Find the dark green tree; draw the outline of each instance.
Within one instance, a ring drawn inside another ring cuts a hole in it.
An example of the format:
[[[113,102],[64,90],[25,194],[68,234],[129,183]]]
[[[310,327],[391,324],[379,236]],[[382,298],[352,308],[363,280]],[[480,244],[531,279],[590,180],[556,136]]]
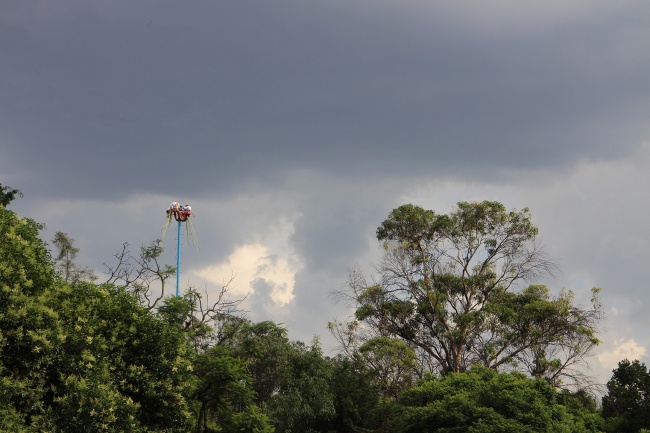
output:
[[[197,304],[201,299],[194,290],[190,290],[181,297],[171,296],[164,299],[160,305],[157,314],[168,324],[183,333],[194,351],[193,370],[197,380],[197,385],[192,397],[196,405],[196,422],[194,431],[201,433],[221,431],[232,431],[256,433],[264,433],[273,431],[272,424],[266,415],[256,406],[253,379],[244,361],[235,356],[231,346],[223,344],[210,345],[216,338],[216,331],[210,326],[221,322],[238,323],[244,320],[231,317],[225,317],[215,323],[210,317],[207,321],[204,315],[205,311]]]
[[[355,433],[377,431],[381,428],[385,419],[382,402],[382,396],[385,391],[377,378],[376,371],[368,367],[367,363],[360,357],[338,356],[330,360],[332,367],[331,387],[333,395],[335,413],[329,424],[327,431],[341,433]]]
[[[577,399],[569,406],[561,404],[559,394],[544,380],[529,378],[520,373],[497,373],[491,369],[477,367],[465,373],[451,373],[440,378],[428,377],[417,386],[404,392],[400,397],[394,412],[394,418],[390,431],[404,433],[514,433],[547,432],[580,433],[602,431],[602,420],[593,408],[580,405]]]
[[[8,186],[3,186],[0,183],[0,207],[6,208],[9,204],[11,202],[17,197],[21,197],[23,196],[22,192],[17,189],[12,188]]]
[[[288,355],[288,374],[278,382],[278,392],[269,399],[263,407],[269,415],[278,431],[297,433],[325,432],[330,420],[335,416],[334,397],[331,387],[331,366],[324,358],[319,343],[315,341],[309,345],[299,342],[292,343]]]
[[[199,403],[199,410],[195,432],[200,433],[227,431],[247,433],[270,433],[274,431],[270,420],[255,404],[254,400],[255,394],[252,387],[252,378],[243,360],[234,356],[228,347],[216,345],[197,357],[194,367],[199,383],[194,397]]]
[[[289,360],[292,349],[291,344],[287,336],[287,330],[273,322],[267,321],[252,323],[246,319],[231,317],[221,331],[222,344],[230,348],[233,354],[244,361],[253,378],[253,386],[256,396],[256,401],[261,404],[267,403],[273,396],[279,392],[284,378],[291,374]]]
[[[288,339],[286,329],[272,322],[252,323],[243,319],[234,319],[222,329],[222,344],[231,348],[233,354],[244,361],[252,376],[256,402],[269,417],[278,432],[308,432],[325,431],[335,413],[334,404],[334,396],[330,385],[332,372],[331,364],[324,358],[317,340],[310,345],[299,342],[292,342]]]
[[[528,209],[507,211],[501,203],[486,201],[478,203],[460,202],[451,214],[443,215],[409,204],[394,209],[376,231],[385,251],[376,279],[369,282],[358,274],[352,275],[349,295],[357,306],[356,319],[366,325],[368,339],[380,336],[393,336],[407,343],[417,354],[421,362],[421,369],[445,374],[465,371],[473,365],[481,365],[497,370],[521,369],[556,384],[568,380],[580,383],[584,378],[577,368],[597,342],[597,327],[600,316],[600,305],[596,289],[591,307],[584,310],[573,304],[572,292],[563,292],[553,298],[544,286],[532,286],[522,291],[524,284],[553,271],[555,265],[545,257],[543,250],[536,240],[538,229],[534,226]]]
[[[630,361],[626,359],[620,361],[607,385],[608,392],[602,399],[603,416],[608,420],[610,431],[625,433],[635,433],[643,429],[650,429],[650,373],[646,365],[638,360]]]

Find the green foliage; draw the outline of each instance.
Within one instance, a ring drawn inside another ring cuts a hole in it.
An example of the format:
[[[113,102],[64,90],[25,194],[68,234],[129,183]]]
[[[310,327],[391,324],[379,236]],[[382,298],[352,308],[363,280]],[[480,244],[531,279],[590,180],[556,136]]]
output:
[[[402,341],[387,337],[376,337],[363,344],[359,349],[359,353],[374,374],[375,380],[382,391],[383,396],[396,397],[403,390],[413,385],[414,378],[416,374],[417,360],[415,351]]]
[[[252,378],[246,367],[245,363],[239,358],[232,356],[229,349],[224,346],[216,346],[198,356],[195,363],[195,371],[199,379],[199,385],[194,397],[200,403],[200,407],[196,432],[226,431],[232,431],[254,433],[269,433],[273,431],[269,418],[254,405],[254,398],[255,394],[251,387]]]
[[[428,241],[433,240],[440,231],[446,230],[450,227],[451,223],[450,219],[446,216],[442,216],[436,215],[434,211],[424,209],[418,206],[407,204],[393,210],[389,216],[377,230],[377,237],[379,241],[388,240],[406,242],[412,246],[418,245],[423,241]]]
[[[287,359],[288,373],[277,382],[278,392],[272,396],[263,406],[279,432],[313,432],[322,431],[321,427],[327,424],[334,415],[334,407],[333,396],[330,385],[331,377],[331,371],[330,364],[323,358],[321,350],[316,342],[309,346],[299,343],[293,343],[290,347]]]
[[[332,365],[331,387],[333,395],[335,414],[328,424],[328,431],[334,431],[338,433],[355,433],[367,431],[373,431],[381,425],[383,418],[381,399],[382,392],[381,386],[376,379],[376,373],[369,368],[365,362],[359,358],[350,359],[342,356],[338,356],[330,361]]]
[[[497,373],[489,369],[476,367],[465,373],[452,373],[440,378],[428,377],[417,386],[404,392],[401,396],[396,411],[393,432],[425,432],[448,433],[462,432],[485,433],[524,433],[541,431],[569,433],[601,432],[597,414],[591,408],[580,405],[576,399],[571,407],[560,403],[558,393],[544,381],[531,379],[519,373]]]
[[[28,428],[33,416],[43,413],[42,397],[47,385],[46,378],[43,369],[48,362],[48,352],[55,340],[52,335],[57,329],[57,314],[37,301],[38,296],[51,288],[55,281],[55,274],[52,268],[51,259],[45,244],[39,237],[39,230],[43,227],[29,219],[22,218],[0,206],[0,414],[0,430],[11,431],[33,431]]]
[[[613,372],[612,378],[607,383],[608,393],[602,399],[603,415],[608,422],[609,430],[623,433],[636,432],[642,429],[650,429],[650,373],[644,363],[637,360],[631,362],[626,359],[619,362],[618,366]]]
[[[491,330],[496,337],[490,345],[486,347],[485,359],[495,358],[493,354],[488,351],[495,347],[503,347],[508,345],[527,348],[522,351],[513,353],[509,359],[505,357],[491,365],[498,367],[509,363],[513,365],[522,364],[526,367],[526,371],[534,377],[543,378],[555,386],[561,386],[563,378],[569,377],[569,373],[578,374],[568,368],[566,359],[560,359],[559,352],[569,350],[578,358],[600,342],[596,334],[595,324],[600,316],[599,306],[594,305],[590,310],[583,310],[573,306],[573,292],[563,291],[556,297],[552,297],[546,286],[534,285],[526,288],[519,293],[505,292],[496,294],[491,302],[486,306],[486,310],[495,320],[490,324]]]
[[[52,431],[127,431],[140,432],[153,431],[186,432],[192,423],[191,405],[187,398],[193,391],[192,358],[184,334],[141,307],[134,296],[119,287],[86,283],[70,285],[56,278],[53,264],[44,242],[39,237],[39,225],[0,207],[0,394],[0,430],[33,432]]]
[[[52,261],[46,245],[39,237],[39,231],[44,227],[30,219],[22,218],[10,211],[0,208],[0,266],[0,308],[7,307],[7,298],[13,294],[36,294],[40,293],[53,284],[55,274],[52,268]]]
[[[288,340],[285,329],[272,322],[262,322],[253,324],[245,320],[235,320],[221,332],[226,336],[223,344],[228,346],[236,356],[244,360],[253,378],[252,386],[256,394],[255,401],[269,417],[277,430],[284,432],[304,432],[317,431],[334,417],[334,405],[331,387],[331,366],[323,357],[317,341],[308,346],[300,342],[293,343]]]
[[[381,284],[359,285],[357,318],[374,326],[377,332],[355,340],[356,325],[347,329],[348,354],[326,359],[316,339],[310,344],[289,341],[286,329],[272,322],[253,323],[230,314],[235,303],[205,306],[195,290],[182,297],[154,297],[149,290],[151,282],[164,282],[175,270],[159,263],[160,243],[142,248],[140,258],[131,263],[125,246],[106,284],[97,285],[75,277],[74,261],[78,252],[68,235],[57,233],[59,275],[44,242],[39,237],[40,225],[0,207],[0,431],[24,433],[49,432],[245,432],[249,433],[370,432],[596,432],[603,429],[594,401],[585,393],[556,392],[552,379],[561,369],[552,349],[595,345],[594,317],[573,306],[570,291],[553,298],[544,286],[531,286],[516,294],[509,290],[512,269],[498,260],[514,263],[536,233],[527,210],[509,213],[497,202],[459,203],[457,211],[446,217],[408,204],[394,211],[378,231],[378,239],[385,241],[388,261]],[[603,402],[611,430],[631,427],[624,422],[631,414],[622,410],[634,403],[646,412],[645,365],[621,364],[611,382],[610,393]],[[544,381],[470,365],[474,360],[493,368],[521,363]],[[440,378],[429,376],[414,385],[422,370],[421,356],[429,355],[446,375]],[[523,262],[517,270],[535,273],[535,263]],[[451,251],[475,251],[454,262]],[[391,273],[390,265],[406,265],[400,275]],[[444,353],[443,344],[457,351]]]
[[[187,322],[191,320],[191,313],[192,307],[191,300],[183,297],[170,296],[164,299],[161,306],[159,307],[158,312],[159,316],[167,323],[179,329],[184,329]]]
[[[14,189],[8,186],[3,186],[0,183],[0,207],[6,208],[9,204],[11,202],[17,197],[21,197],[23,196],[22,192],[17,189]]]
[[[291,349],[286,330],[272,322],[266,321],[253,324],[246,320],[242,320],[230,325],[224,332],[230,335],[224,343],[230,347],[234,355],[244,360],[253,378],[253,388],[256,394],[256,400],[261,403],[268,402],[279,389],[279,381],[288,375],[290,367],[288,361],[289,353]]]
[[[191,409],[188,398],[193,391],[192,359],[190,350],[181,331],[168,325],[139,305],[136,297],[121,288],[110,285],[97,286],[89,283],[80,283],[51,292],[45,303],[58,310],[63,324],[62,334],[58,336],[61,353],[53,366],[51,381],[57,390],[54,394],[54,408],[69,407],[77,413],[81,410],[85,418],[65,416],[66,410],[57,411],[62,417],[58,424],[77,425],[80,432],[94,419],[94,425],[124,423],[122,431],[133,431],[139,428],[152,430],[165,428],[169,431],[185,431],[191,422]],[[101,406],[105,410],[98,414],[98,403],[105,399]],[[87,431],[102,431],[91,428]]]

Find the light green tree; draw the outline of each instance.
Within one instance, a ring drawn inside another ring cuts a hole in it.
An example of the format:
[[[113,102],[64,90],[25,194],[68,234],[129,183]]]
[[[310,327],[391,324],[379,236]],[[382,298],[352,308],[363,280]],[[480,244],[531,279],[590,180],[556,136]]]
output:
[[[45,244],[38,236],[43,226],[27,218],[22,218],[0,205],[0,427],[0,431],[30,432],[37,431],[32,425],[34,419],[45,412],[43,401],[44,395],[48,388],[47,377],[42,367],[50,362],[49,348],[54,344],[58,326],[57,314],[38,300],[40,296],[53,288],[56,281],[51,258]]]
[[[97,285],[85,281],[65,286],[44,295],[43,302],[58,314],[61,329],[58,334],[52,361],[47,367],[52,397],[50,419],[59,427],[81,432],[108,431],[155,431],[186,432],[195,423],[191,399],[196,383],[193,372],[193,353],[182,331],[172,326],[139,304],[137,298],[123,288],[107,284]]]
[[[81,282],[69,284],[56,276],[54,264],[46,245],[39,237],[41,226],[0,207],[0,415],[0,431],[23,432],[65,431],[91,432],[154,431],[186,432],[194,425],[192,406],[188,398],[192,395],[195,381],[192,371],[192,353],[184,333],[140,305],[134,295],[119,287]]]

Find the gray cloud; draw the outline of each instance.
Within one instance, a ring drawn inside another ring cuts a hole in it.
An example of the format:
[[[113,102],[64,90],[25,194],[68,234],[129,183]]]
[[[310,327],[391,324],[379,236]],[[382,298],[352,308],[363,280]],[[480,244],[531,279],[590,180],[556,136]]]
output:
[[[493,176],[504,170],[560,167],[585,158],[609,158],[624,154],[649,131],[640,121],[649,104],[646,88],[650,56],[634,36],[647,36],[637,15],[625,10],[610,22],[604,15],[585,22],[577,19],[528,32],[507,21],[502,32],[485,36],[448,10],[414,4],[412,9],[386,3],[324,3],[307,7],[298,3],[197,3],[192,6],[170,2],[101,5],[62,1],[56,5],[34,4],[14,7],[3,21],[3,75],[10,77],[3,81],[3,170],[18,166],[26,185],[39,182],[38,194],[116,197],[135,192],[180,192],[189,188],[196,192],[237,190],[244,179],[278,183],[278,173],[291,168],[319,169],[342,175],[352,173],[379,178],[389,171],[467,177]],[[170,174],[177,169],[189,173],[181,179]]]

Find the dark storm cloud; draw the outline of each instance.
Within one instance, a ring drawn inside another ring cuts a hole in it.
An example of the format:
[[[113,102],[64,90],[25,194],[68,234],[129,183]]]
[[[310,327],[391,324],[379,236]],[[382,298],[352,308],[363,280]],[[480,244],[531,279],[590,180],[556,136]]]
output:
[[[136,192],[177,192],[192,188],[198,195],[231,190],[247,180],[278,182],[286,169],[309,168],[345,175],[381,176],[388,171],[465,177],[493,175],[505,170],[557,167],[586,158],[609,158],[624,154],[649,131],[639,120],[650,107],[647,91],[650,54],[636,38],[642,34],[650,6],[632,2],[612,16],[594,14],[528,31],[507,20],[499,32],[481,32],[479,18],[475,29],[447,7],[419,3],[351,2],[92,2],[63,1],[59,2],[9,2],[1,19],[2,58],[0,168],[36,194],[119,197]],[[468,7],[464,14],[482,13]]]

